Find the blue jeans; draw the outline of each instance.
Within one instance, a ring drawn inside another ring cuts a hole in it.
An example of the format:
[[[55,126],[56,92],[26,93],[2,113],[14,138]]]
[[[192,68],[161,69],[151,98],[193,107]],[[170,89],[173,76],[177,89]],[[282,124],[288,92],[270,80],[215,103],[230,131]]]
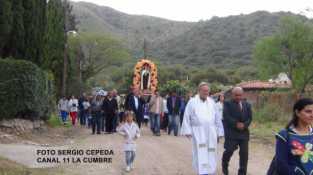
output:
[[[87,121],[88,127],[89,129],[92,125],[92,118],[91,114],[87,114],[88,118],[87,116]]]
[[[130,166],[133,162],[135,158],[135,151],[125,151],[126,162],[127,166]]]
[[[155,114],[150,112],[149,114],[149,118],[150,128],[153,133],[154,131],[154,127],[153,114]]]
[[[61,116],[63,124],[64,123],[67,121],[68,112],[66,111],[61,111]]]
[[[150,116],[151,120],[150,118],[151,121],[150,126],[151,124],[151,129],[154,134],[160,134],[160,114],[153,113],[152,112]]]
[[[174,130],[174,135],[177,136],[178,134],[178,127],[179,119],[179,115],[169,115],[168,118],[168,124],[169,122],[168,130],[168,134],[170,135],[172,130]]]

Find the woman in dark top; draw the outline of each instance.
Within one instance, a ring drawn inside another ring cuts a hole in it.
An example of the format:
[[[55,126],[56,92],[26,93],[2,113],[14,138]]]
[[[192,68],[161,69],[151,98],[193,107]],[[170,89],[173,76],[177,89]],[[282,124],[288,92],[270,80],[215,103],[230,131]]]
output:
[[[311,125],[313,124],[313,99],[304,98],[297,101],[293,108],[293,117],[285,129],[281,130],[276,136],[276,160],[277,170],[279,175],[311,175],[313,172],[313,151],[312,147],[313,143],[313,133]]]

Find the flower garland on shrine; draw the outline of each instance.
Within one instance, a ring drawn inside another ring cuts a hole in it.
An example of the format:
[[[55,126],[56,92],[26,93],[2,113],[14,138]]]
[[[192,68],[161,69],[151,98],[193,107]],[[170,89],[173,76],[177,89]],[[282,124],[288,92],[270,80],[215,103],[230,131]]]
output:
[[[144,66],[147,65],[150,67],[150,77],[151,75],[150,84],[150,88],[151,92],[154,92],[157,88],[158,81],[157,78],[157,70],[156,66],[152,61],[145,59],[141,59],[136,65],[134,69],[133,86],[140,89],[141,81],[141,71],[142,71]]]

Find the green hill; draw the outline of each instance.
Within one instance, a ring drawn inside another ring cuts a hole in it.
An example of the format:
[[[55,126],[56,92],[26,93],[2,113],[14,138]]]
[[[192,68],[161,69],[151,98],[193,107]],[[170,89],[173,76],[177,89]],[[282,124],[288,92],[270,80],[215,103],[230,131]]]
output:
[[[180,35],[191,29],[196,23],[171,21],[169,20],[153,17],[141,15],[130,15],[120,12],[108,7],[103,6],[99,6],[94,4],[83,2],[79,2],[75,3],[72,3],[73,7],[73,11],[77,18],[79,22],[78,29],[83,32],[100,33],[106,33],[114,36],[119,38],[125,42],[127,47],[133,51],[138,53],[142,52],[143,44],[144,38],[150,43],[160,43],[169,39]]]
[[[181,22],[148,16],[126,14],[107,7],[84,2],[73,3],[74,14],[80,22],[78,27],[80,31],[92,33],[109,34],[120,39],[124,42],[126,47],[132,51],[133,56],[137,58],[143,56],[143,42],[146,38],[148,48],[147,55],[158,60],[163,63],[174,64],[181,64],[195,66],[213,66],[225,68],[234,68],[240,65],[251,65],[251,55],[254,44],[260,38],[273,34],[278,26],[281,17],[285,15],[296,15],[286,12],[272,13],[261,11],[246,15],[239,15],[220,18],[216,16],[209,20],[196,22]]]
[[[271,13],[260,11],[247,15],[231,16],[223,18],[214,17],[211,20],[200,22],[190,30],[179,36],[173,38],[161,43],[154,47],[153,51],[153,55],[159,58],[164,62],[173,63],[191,64],[196,66],[205,64],[206,65],[212,65],[225,68],[230,68],[239,65],[249,65],[251,62],[251,53],[256,41],[262,37],[272,35],[276,30],[279,24],[280,18],[285,15],[292,15],[294,14],[284,12],[276,13]]]

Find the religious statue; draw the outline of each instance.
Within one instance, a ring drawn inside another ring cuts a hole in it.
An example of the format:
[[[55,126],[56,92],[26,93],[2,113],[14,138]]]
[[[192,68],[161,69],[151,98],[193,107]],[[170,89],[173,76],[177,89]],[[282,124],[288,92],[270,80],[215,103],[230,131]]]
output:
[[[148,64],[145,64],[143,67],[143,69],[141,73],[141,88],[139,89],[144,90],[150,89],[150,81],[151,77],[150,72],[150,68]]]
[[[143,59],[138,62],[137,63],[134,69],[133,83],[133,87],[137,87],[139,89],[145,94],[153,93],[157,88],[158,81],[157,78],[157,68],[155,64],[151,61],[146,59]]]

